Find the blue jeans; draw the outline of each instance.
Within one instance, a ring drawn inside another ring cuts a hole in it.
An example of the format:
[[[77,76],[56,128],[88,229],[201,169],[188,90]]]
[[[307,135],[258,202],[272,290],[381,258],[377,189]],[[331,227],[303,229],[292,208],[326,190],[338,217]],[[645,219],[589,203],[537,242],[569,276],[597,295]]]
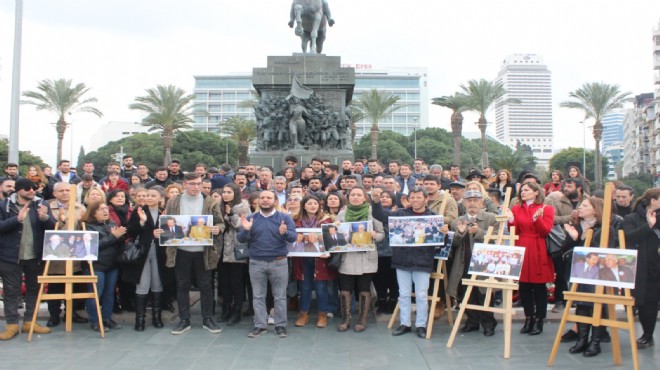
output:
[[[288,267],[287,258],[269,261],[249,259],[249,269],[250,279],[253,290],[253,299],[254,321],[255,327],[265,329],[267,326],[267,318],[266,299],[268,282],[270,281],[274,300],[275,318],[275,326],[280,326],[285,327],[287,324],[287,300],[286,293],[288,282]]]
[[[308,312],[310,307],[312,296],[312,290],[316,290],[316,296],[319,312],[328,312],[328,296],[327,281],[323,280],[319,280],[315,281],[314,277],[315,265],[315,258],[303,258],[303,279],[301,282],[301,298],[300,311]]]
[[[397,278],[399,290],[399,297],[398,299],[400,311],[400,319],[401,325],[411,326],[411,315],[412,309],[411,298],[413,283],[415,287],[416,301],[417,308],[416,311],[416,320],[415,325],[417,328],[426,327],[428,318],[428,292],[430,273],[417,271],[411,271],[396,269]]]
[[[339,300],[338,287],[338,280],[336,279],[326,281],[326,283],[328,294],[328,312],[335,314],[339,314],[339,310],[340,304]]]
[[[118,269],[114,269],[109,271],[94,271],[98,279],[96,286],[99,300],[101,307],[102,321],[105,322],[111,319],[111,317],[113,310],[115,289],[118,277]],[[91,298],[86,300],[86,308],[90,324],[98,324],[98,318],[94,299]],[[92,292],[94,289],[90,286],[88,291]],[[89,275],[89,271],[85,272]]]

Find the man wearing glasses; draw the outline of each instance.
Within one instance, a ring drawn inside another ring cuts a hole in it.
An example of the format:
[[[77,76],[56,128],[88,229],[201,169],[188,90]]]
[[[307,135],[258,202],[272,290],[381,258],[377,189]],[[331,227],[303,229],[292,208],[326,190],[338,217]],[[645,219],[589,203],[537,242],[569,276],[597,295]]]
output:
[[[191,330],[190,313],[190,300],[189,295],[192,278],[194,273],[200,292],[203,323],[202,327],[215,335],[223,330],[212,319],[213,304],[212,271],[217,267],[218,257],[218,245],[207,245],[195,246],[181,245],[176,247],[166,247],[166,267],[174,267],[177,284],[177,300],[180,322],[171,332],[174,335],[179,335]],[[215,241],[225,228],[223,217],[219,211],[219,207],[213,207],[214,198],[205,196],[201,193],[202,179],[200,174],[195,172],[184,175],[184,192],[167,202],[165,215],[213,215],[214,224],[210,229]],[[161,228],[154,230],[154,236],[158,237],[164,232]]]
[[[53,229],[56,221],[52,215],[48,206],[42,203],[42,199],[36,196],[37,185],[27,178],[20,178],[15,183],[15,192],[6,199],[0,203],[0,276],[3,280],[4,296],[4,313],[7,323],[5,329],[0,335],[0,340],[9,340],[16,336],[19,331],[18,325],[19,317],[18,310],[21,292],[22,277],[24,273],[26,288],[24,322],[22,328],[23,333],[29,331],[32,317],[35,309],[38,290],[37,276],[40,273],[45,230]],[[34,331],[38,334],[47,334],[51,330],[35,323]]]

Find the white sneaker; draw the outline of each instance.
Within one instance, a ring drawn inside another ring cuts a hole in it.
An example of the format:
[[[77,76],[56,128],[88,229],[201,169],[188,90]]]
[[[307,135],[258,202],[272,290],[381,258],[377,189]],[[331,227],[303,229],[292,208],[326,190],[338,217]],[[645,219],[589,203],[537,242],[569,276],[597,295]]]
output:
[[[333,318],[334,316],[332,312],[328,312],[327,315],[328,318]]]
[[[274,312],[274,308],[270,310],[267,320],[267,324],[270,325],[274,325],[275,323]]]

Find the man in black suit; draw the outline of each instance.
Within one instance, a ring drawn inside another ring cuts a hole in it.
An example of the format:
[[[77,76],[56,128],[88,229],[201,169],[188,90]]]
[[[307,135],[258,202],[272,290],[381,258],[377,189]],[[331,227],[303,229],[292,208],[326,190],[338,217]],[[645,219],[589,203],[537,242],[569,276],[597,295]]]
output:
[[[605,258],[605,267],[599,270],[599,279],[606,281],[614,281],[626,283],[630,283],[634,282],[635,277],[633,271],[628,266],[618,265],[619,256],[612,254],[607,254]]]
[[[161,227],[164,232],[160,236],[160,243],[162,244],[166,243],[170,240],[175,239],[180,239],[184,238],[184,235],[182,227],[176,224],[176,220],[174,218],[170,217],[166,219],[166,224]]]
[[[326,250],[339,246],[343,246],[347,244],[344,236],[342,233],[338,233],[337,226],[331,225],[327,227],[328,233],[323,233],[323,240]]]

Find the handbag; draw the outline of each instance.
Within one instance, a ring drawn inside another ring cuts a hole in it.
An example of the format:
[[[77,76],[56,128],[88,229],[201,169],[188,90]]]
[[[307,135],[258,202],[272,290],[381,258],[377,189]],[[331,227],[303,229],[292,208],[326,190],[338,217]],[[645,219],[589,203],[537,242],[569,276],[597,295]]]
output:
[[[117,256],[116,261],[118,264],[125,265],[137,265],[141,263],[143,258],[144,252],[143,248],[140,243],[139,237],[134,240],[128,242],[123,245],[120,254]]]
[[[248,243],[242,243],[237,241],[239,240],[236,240],[236,242],[234,246],[234,257],[236,261],[244,260],[249,258],[249,247]]]
[[[328,259],[327,264],[328,267],[334,270],[338,270],[341,266],[342,260],[342,253],[332,253],[330,258]]]
[[[557,224],[556,226],[555,224],[546,238],[547,251],[548,255],[552,255],[561,252],[566,238],[566,235],[561,225]]]

